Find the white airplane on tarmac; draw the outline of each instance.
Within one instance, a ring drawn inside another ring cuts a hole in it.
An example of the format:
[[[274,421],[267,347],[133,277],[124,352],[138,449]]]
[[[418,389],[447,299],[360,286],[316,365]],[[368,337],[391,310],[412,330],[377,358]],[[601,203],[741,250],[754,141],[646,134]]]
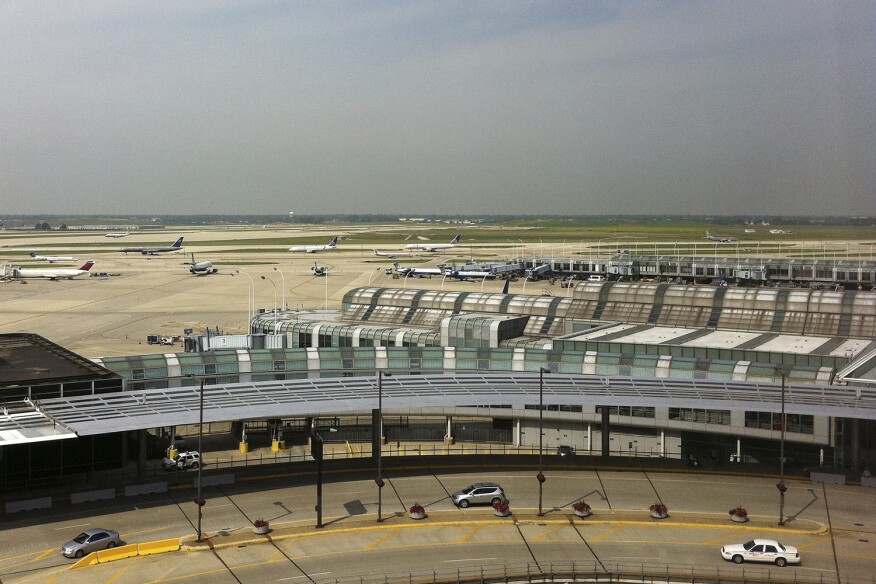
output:
[[[77,269],[48,268],[12,268],[7,270],[7,276],[11,279],[28,279],[45,278],[53,280],[66,279],[70,279],[87,274],[95,262],[90,260]]]
[[[195,262],[194,253],[191,253],[192,259],[191,263],[187,263],[190,273],[198,276],[203,275],[215,274],[219,272],[219,268],[214,268],[212,262],[209,261]]]
[[[327,245],[303,245],[290,247],[288,251],[295,252],[316,253],[318,252],[334,250],[336,247],[338,237],[334,237]]]
[[[433,252],[442,250],[455,248],[459,245],[461,238],[461,234],[457,234],[448,244],[435,244],[421,243],[407,244],[404,249],[411,250],[419,250],[429,252]]]
[[[144,255],[155,255],[159,253],[174,252],[183,249],[182,244],[184,237],[179,237],[171,246],[161,247],[126,247],[118,250],[126,254],[130,252],[133,253],[140,253]]]
[[[706,239],[713,241],[720,242],[737,242],[738,238],[733,237],[729,236],[715,236],[710,234],[709,231],[706,231]]]
[[[327,276],[328,272],[327,267],[318,265],[316,261],[311,269],[314,276],[318,277],[323,276]]]
[[[105,234],[106,239],[107,238],[121,238],[126,237],[130,234],[128,230],[123,233],[109,233]]]
[[[76,257],[66,256],[49,256],[35,255],[34,253],[30,253],[31,259],[37,260],[46,261],[50,263],[59,262],[69,262],[76,261]]]
[[[378,250],[374,249],[375,256],[382,257],[392,258],[403,257],[413,257],[415,254],[412,252],[405,252],[383,251]]]
[[[436,268],[424,268],[402,267],[396,262],[392,264],[398,274],[407,277],[414,276],[422,278],[436,276],[445,276],[445,264],[440,265]]]

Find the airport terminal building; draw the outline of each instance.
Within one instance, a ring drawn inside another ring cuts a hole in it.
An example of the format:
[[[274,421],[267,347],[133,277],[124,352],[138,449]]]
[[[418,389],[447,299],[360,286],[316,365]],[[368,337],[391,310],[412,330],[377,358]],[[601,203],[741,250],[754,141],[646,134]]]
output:
[[[874,292],[743,288],[645,283],[580,283],[564,297],[366,287],[348,291],[340,312],[263,311],[252,319],[251,335],[192,338],[190,353],[107,359],[99,361],[140,388],[162,387],[170,376],[206,375],[215,383],[372,376],[378,369],[398,375],[427,375],[466,372],[540,372],[680,381],[704,380],[793,386],[872,385],[876,374],[876,296]],[[571,446],[583,454],[602,452],[604,414],[609,414],[611,454],[678,457],[715,455],[752,461],[775,460],[782,428],[781,413],[693,403],[691,407],[625,406],[591,406],[572,403],[544,406],[544,447]],[[788,414],[785,432],[791,458],[808,466],[826,465],[854,469],[869,466],[874,457],[874,427],[872,421],[806,414]],[[476,407],[398,409],[387,403],[387,410],[397,414],[446,416],[448,438],[467,439],[450,418],[483,418],[514,446],[538,445],[538,405],[489,404]]]
[[[252,319],[250,335],[191,337],[186,352],[85,360],[69,353],[64,359],[79,363],[79,369],[47,374],[50,384],[29,383],[26,366],[5,369],[5,420],[0,429],[5,488],[28,485],[32,479],[119,464],[136,457],[141,467],[156,441],[174,435],[171,425],[195,422],[199,379],[215,390],[207,395],[210,421],[227,420],[240,435],[262,429],[300,428],[312,416],[354,419],[373,417],[375,376],[392,374],[395,396],[384,401],[385,435],[393,440],[497,442],[515,449],[572,447],[580,454],[701,459],[776,464],[783,433],[786,459],[801,468],[832,467],[859,473],[876,462],[876,399],[876,293],[865,291],[759,289],[659,283],[581,282],[564,297],[366,287],[347,291],[340,311],[262,311]],[[64,351],[50,342],[39,348],[48,355]],[[58,456],[51,440],[67,443]],[[357,437],[374,444],[367,428]],[[784,425],[778,398],[787,405]]]

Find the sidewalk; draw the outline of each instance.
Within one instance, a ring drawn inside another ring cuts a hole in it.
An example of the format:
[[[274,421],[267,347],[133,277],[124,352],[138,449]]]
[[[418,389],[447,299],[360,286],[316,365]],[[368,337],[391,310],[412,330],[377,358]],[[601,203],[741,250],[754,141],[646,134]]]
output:
[[[249,526],[230,532],[207,534],[201,543],[197,542],[194,535],[182,537],[180,541],[180,549],[184,551],[203,551],[308,537],[393,529],[410,529],[462,525],[543,524],[584,526],[588,524],[607,525],[663,525],[677,527],[705,527],[732,530],[748,530],[759,533],[768,532],[804,535],[820,535],[828,532],[828,526],[817,521],[798,519],[779,527],[774,520],[752,519],[746,523],[733,523],[727,515],[703,514],[680,512],[671,514],[668,518],[660,520],[650,518],[647,510],[621,510],[599,511],[587,518],[580,518],[571,513],[552,511],[540,516],[533,510],[527,509],[507,517],[497,517],[491,509],[475,510],[430,512],[425,519],[415,520],[402,513],[386,516],[382,523],[377,523],[375,515],[359,519],[347,517],[331,519],[321,529],[312,524],[274,528],[266,535],[255,535]]]

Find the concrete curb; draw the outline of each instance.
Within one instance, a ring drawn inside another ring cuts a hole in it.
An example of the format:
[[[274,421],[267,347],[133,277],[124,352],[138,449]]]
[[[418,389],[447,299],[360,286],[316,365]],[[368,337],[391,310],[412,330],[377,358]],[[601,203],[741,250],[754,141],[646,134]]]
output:
[[[410,520],[405,513],[385,518],[383,523],[376,525],[376,518],[367,521],[359,520],[338,526],[329,525],[319,529],[313,526],[289,527],[278,528],[263,536],[243,532],[234,534],[209,536],[201,543],[196,542],[194,536],[181,538],[179,550],[193,552],[319,536],[352,533],[360,533],[398,529],[412,529],[428,527],[479,525],[499,525],[511,523],[522,525],[614,525],[705,528],[803,535],[822,535],[828,532],[828,526],[819,522],[808,520],[794,520],[799,527],[780,526],[767,520],[753,519],[744,524],[732,522],[724,515],[713,515],[676,512],[666,519],[655,520],[648,517],[648,511],[598,511],[588,518],[579,518],[572,513],[552,514],[540,517],[533,512],[515,513],[506,518],[498,518],[490,510],[462,517],[451,511],[432,512],[425,520]]]

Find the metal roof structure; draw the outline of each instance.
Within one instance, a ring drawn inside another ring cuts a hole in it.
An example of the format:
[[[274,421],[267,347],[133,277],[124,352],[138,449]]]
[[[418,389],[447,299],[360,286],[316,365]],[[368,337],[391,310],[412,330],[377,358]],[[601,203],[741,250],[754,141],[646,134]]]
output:
[[[769,383],[573,375],[552,373],[543,377],[543,405],[579,405],[675,407],[780,412],[783,387]],[[208,385],[204,387],[204,422],[310,416],[368,411],[378,407],[378,385],[375,376],[369,376]],[[81,436],[157,427],[198,423],[199,417],[199,385],[174,388],[156,389],[66,398],[53,398],[34,403],[31,414],[42,417],[43,423],[29,427],[32,438],[18,442],[36,441],[40,430],[63,427]],[[467,373],[452,375],[400,375],[382,378],[383,406],[388,409],[499,405],[539,405],[539,375],[531,373]],[[787,385],[784,391],[786,413],[876,419],[876,388],[823,385]],[[0,445],[5,444],[6,433],[14,430],[3,418],[0,422]],[[43,439],[71,438],[74,434],[59,432]]]

